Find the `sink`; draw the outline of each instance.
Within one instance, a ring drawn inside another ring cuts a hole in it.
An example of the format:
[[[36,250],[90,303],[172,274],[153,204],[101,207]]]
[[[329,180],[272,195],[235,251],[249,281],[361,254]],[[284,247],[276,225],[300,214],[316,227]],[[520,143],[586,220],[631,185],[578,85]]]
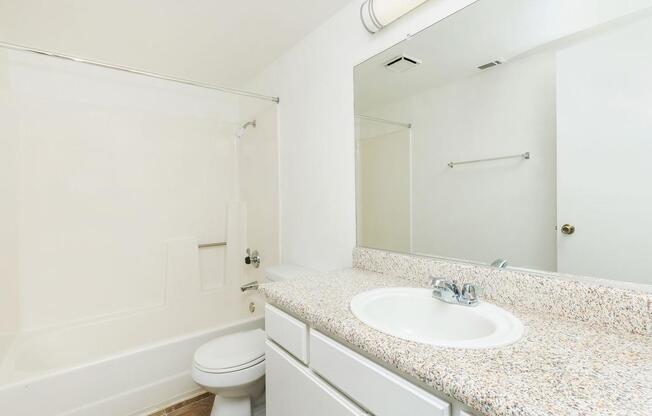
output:
[[[352,313],[360,320],[374,329],[403,339],[442,347],[478,349],[504,346],[518,341],[522,336],[524,329],[520,320],[506,310],[486,302],[481,302],[476,306],[472,307],[445,303],[432,297],[432,289],[404,288],[384,288],[371,290],[357,295],[352,299],[350,306]]]

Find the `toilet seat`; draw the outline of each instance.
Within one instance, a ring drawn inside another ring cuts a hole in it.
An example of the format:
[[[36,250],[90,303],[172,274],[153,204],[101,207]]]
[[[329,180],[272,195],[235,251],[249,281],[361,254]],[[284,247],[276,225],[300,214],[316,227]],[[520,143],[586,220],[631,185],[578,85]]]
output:
[[[220,337],[205,344],[198,348],[194,356],[193,365],[196,369],[205,373],[218,374],[222,374],[245,370],[258,364],[264,361],[264,351],[265,333],[260,329],[232,334]]]
[[[229,373],[237,371],[241,371],[254,366],[264,361],[264,356],[261,356],[252,361],[235,366],[226,368],[215,368],[205,367],[196,362],[193,363],[193,366],[197,369],[204,372],[214,374],[222,374]]]
[[[261,395],[264,391],[265,359],[264,355],[265,345],[265,333],[260,329],[235,333],[219,337],[200,346],[196,351],[193,358],[192,373],[192,379],[205,390],[216,395],[211,415],[216,416],[251,416],[251,399]]]

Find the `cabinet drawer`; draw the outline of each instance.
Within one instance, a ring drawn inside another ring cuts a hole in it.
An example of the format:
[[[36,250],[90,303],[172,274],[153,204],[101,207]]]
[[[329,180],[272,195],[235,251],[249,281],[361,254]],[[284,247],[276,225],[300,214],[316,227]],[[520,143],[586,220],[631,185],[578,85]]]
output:
[[[270,305],[266,305],[265,310],[265,325],[267,337],[273,340],[279,345],[306,365],[308,362],[308,354],[307,350],[308,340],[308,328],[304,323],[296,319],[284,312]]]
[[[317,373],[351,398],[376,416],[394,416],[399,415],[422,416],[450,416],[450,404],[394,374],[377,364],[320,333],[311,329],[310,334],[310,367]]]
[[[322,380],[311,371],[282,350],[274,342],[266,340],[266,412],[267,416],[367,416],[367,414]]]

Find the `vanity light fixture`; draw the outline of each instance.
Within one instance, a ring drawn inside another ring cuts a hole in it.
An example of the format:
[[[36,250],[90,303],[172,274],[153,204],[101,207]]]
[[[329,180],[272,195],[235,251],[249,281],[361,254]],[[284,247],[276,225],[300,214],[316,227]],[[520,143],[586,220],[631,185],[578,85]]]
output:
[[[427,1],[428,0],[366,0],[361,4],[360,14],[362,22],[367,31],[373,34]]]

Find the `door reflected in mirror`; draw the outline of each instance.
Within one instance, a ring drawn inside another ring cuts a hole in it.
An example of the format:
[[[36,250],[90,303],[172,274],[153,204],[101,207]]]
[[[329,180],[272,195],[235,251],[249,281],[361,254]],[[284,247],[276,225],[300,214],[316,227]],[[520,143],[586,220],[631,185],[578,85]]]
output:
[[[652,277],[652,123],[652,1],[632,3],[597,0],[579,3],[571,9],[565,1],[482,0],[355,67],[357,245],[487,264],[503,258],[513,267],[617,280],[650,285]]]

